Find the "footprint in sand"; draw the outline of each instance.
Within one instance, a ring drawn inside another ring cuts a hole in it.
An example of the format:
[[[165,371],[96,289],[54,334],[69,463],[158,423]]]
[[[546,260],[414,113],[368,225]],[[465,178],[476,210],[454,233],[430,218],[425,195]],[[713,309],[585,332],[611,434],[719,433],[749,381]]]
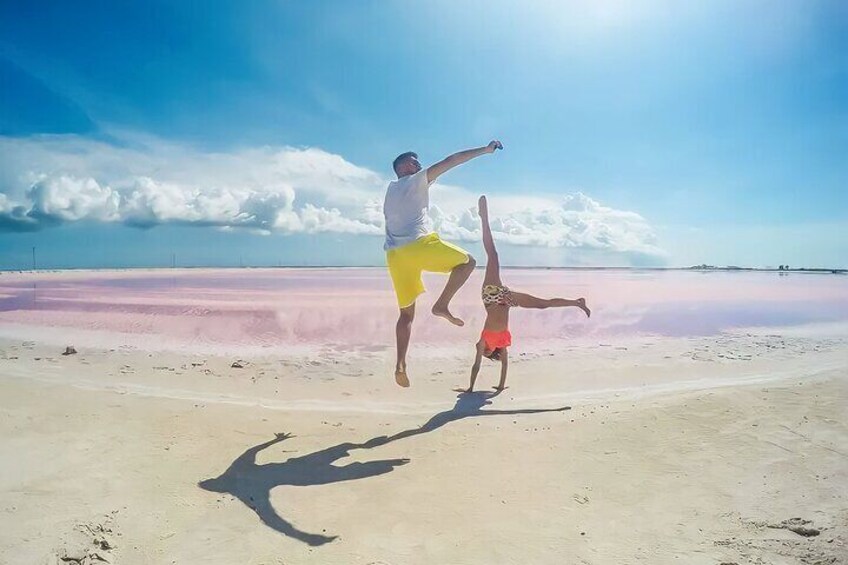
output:
[[[778,524],[771,524],[767,527],[774,529],[785,529],[804,537],[814,537],[820,535],[820,530],[812,526],[812,521],[796,517],[783,521]]]
[[[88,523],[78,524],[70,534],[66,536],[60,549],[54,553],[57,562],[72,565],[77,565],[103,563],[113,563],[115,558],[111,552],[116,548],[114,537],[121,534],[115,531],[113,520],[118,511],[113,511],[111,515],[107,515],[100,521]]]

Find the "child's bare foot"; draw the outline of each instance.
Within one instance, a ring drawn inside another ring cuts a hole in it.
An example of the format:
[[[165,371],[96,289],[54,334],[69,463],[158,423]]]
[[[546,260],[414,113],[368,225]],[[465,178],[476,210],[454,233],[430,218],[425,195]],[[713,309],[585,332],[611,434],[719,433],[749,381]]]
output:
[[[410,386],[410,382],[406,373],[406,367],[396,367],[395,376],[396,383],[400,386],[406,388]]]
[[[431,310],[433,315],[444,318],[453,324],[460,327],[464,326],[464,321],[452,315],[446,307],[436,304]]]
[[[591,314],[591,310],[587,307],[585,302],[585,298],[580,298],[576,301],[578,302],[578,307],[582,309],[585,313],[587,315],[587,319]]]

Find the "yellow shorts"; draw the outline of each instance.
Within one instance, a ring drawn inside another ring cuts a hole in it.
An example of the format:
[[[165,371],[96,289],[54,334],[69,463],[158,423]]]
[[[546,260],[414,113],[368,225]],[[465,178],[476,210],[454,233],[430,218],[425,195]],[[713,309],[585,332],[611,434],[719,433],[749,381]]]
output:
[[[404,308],[413,304],[418,295],[426,291],[421,277],[423,271],[443,273],[448,273],[458,266],[467,263],[470,257],[468,253],[459,247],[450,243],[442,241],[436,233],[431,233],[409,244],[396,248],[388,250],[386,254],[388,267],[396,294],[399,307]]]

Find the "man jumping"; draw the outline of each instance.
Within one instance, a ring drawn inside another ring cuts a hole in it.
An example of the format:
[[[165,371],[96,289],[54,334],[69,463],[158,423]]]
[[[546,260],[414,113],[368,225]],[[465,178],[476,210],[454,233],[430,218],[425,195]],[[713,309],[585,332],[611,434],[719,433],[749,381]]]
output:
[[[443,173],[474,158],[503,148],[501,141],[493,140],[486,146],[458,152],[423,170],[415,152],[404,152],[394,160],[393,167],[398,179],[389,183],[384,203],[386,234],[385,248],[388,267],[396,294],[400,312],[396,328],[397,347],[396,382],[403,387],[409,387],[406,365],[406,359],[417,296],[425,291],[422,279],[422,271],[451,273],[444,289],[432,308],[432,313],[460,327],[465,323],[451,314],[449,307],[451,299],[472,273],[476,263],[473,257],[458,246],[443,241],[432,231],[429,215],[429,186]]]

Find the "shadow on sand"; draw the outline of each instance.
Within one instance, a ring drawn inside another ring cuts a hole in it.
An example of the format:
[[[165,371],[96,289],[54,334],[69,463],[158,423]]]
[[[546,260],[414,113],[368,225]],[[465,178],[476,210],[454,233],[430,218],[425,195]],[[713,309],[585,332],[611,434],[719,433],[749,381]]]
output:
[[[565,411],[571,408],[500,410],[482,410],[497,393],[473,392],[459,394],[455,406],[450,410],[436,414],[421,427],[402,431],[391,436],[379,436],[362,443],[342,443],[325,449],[277,463],[257,464],[256,457],[259,452],[294,436],[286,433],[278,433],[275,438],[250,448],[238,457],[225,472],[216,478],[200,481],[199,486],[208,491],[231,494],[255,511],[263,523],[283,534],[313,546],[322,545],[332,541],[338,537],[303,532],[277,514],[270,502],[270,491],[277,486],[309,486],[361,479],[391,472],[396,467],[408,463],[409,459],[387,459],[337,466],[332,463],[350,454],[353,449],[371,449],[398,440],[431,432],[453,421],[471,417],[544,413]]]

